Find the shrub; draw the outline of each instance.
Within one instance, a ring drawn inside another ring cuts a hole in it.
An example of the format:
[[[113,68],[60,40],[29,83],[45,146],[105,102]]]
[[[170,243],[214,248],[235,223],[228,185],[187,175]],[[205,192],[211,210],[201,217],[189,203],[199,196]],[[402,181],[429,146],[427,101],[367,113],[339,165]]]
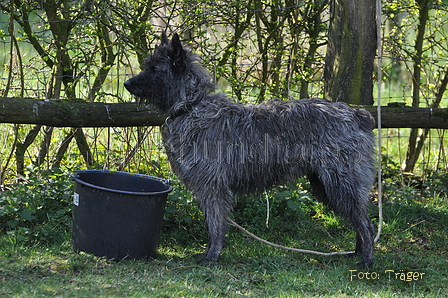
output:
[[[6,192],[0,193],[0,233],[9,233],[16,242],[29,241],[52,241],[61,238],[61,232],[68,232],[71,226],[71,214],[72,182],[67,172],[58,169],[54,169],[46,173],[40,173],[40,175],[33,175],[27,180],[18,184],[12,189]]]

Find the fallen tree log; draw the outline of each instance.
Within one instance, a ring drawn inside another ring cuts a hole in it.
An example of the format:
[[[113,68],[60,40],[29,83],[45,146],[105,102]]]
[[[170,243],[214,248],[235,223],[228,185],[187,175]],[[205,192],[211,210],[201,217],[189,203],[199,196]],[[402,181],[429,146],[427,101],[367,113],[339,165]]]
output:
[[[381,108],[381,124],[382,128],[425,128],[448,129],[448,108],[424,108],[402,107],[392,107],[386,106]],[[366,107],[365,109],[369,111],[376,120],[377,118],[377,107]]]
[[[51,100],[45,99],[41,100],[28,98],[0,98],[0,123],[31,124],[37,124],[58,127],[119,127],[142,126],[158,126],[163,124],[166,117],[150,110],[146,107],[137,103],[111,103],[89,102],[78,100]]]
[[[109,103],[89,102],[77,100],[57,100],[22,98],[8,98],[0,97],[0,123],[31,124],[37,124],[58,127],[119,127],[142,126],[161,126],[164,122],[167,116],[161,115],[138,103]],[[425,108],[397,107],[381,107],[382,128],[433,128],[448,129],[448,109],[444,108],[437,109]],[[377,107],[366,107],[375,119],[377,118]]]

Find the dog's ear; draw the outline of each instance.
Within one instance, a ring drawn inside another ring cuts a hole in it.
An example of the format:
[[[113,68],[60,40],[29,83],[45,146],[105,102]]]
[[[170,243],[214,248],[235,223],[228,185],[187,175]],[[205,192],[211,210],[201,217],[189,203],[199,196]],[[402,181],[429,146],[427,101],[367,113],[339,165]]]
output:
[[[171,41],[173,47],[174,46],[181,46],[180,39],[178,33],[174,33]]]
[[[180,39],[177,33],[175,33],[172,38],[171,42],[171,46],[169,51],[168,54],[171,59],[173,68],[178,69],[176,70],[182,71],[185,65],[186,53],[181,44]]]
[[[163,29],[161,36],[161,45],[168,45],[168,39],[166,33],[165,29],[164,31]]]
[[[171,45],[172,51],[174,55],[181,55],[184,51],[181,44],[179,36],[177,33],[174,33],[174,34],[171,41]]]

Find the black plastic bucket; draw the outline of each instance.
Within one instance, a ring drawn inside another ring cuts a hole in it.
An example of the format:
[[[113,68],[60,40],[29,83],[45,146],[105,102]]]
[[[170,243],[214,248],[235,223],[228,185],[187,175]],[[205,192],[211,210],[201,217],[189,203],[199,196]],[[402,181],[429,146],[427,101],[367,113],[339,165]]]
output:
[[[171,185],[165,180],[151,176],[122,172],[89,170],[72,172],[72,177],[75,182],[74,188],[72,240],[72,246],[75,251],[82,251],[96,256],[119,260],[124,258],[141,259],[155,257],[159,239],[167,196],[172,189]]]

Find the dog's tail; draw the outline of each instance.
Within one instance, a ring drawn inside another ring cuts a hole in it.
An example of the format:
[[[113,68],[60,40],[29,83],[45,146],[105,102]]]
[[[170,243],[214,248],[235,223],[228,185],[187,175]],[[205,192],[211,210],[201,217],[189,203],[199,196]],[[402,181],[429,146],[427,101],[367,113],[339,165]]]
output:
[[[374,129],[375,125],[375,120],[371,114],[367,110],[363,109],[356,109],[355,112],[356,115],[359,120],[360,127],[363,131],[370,132]]]

